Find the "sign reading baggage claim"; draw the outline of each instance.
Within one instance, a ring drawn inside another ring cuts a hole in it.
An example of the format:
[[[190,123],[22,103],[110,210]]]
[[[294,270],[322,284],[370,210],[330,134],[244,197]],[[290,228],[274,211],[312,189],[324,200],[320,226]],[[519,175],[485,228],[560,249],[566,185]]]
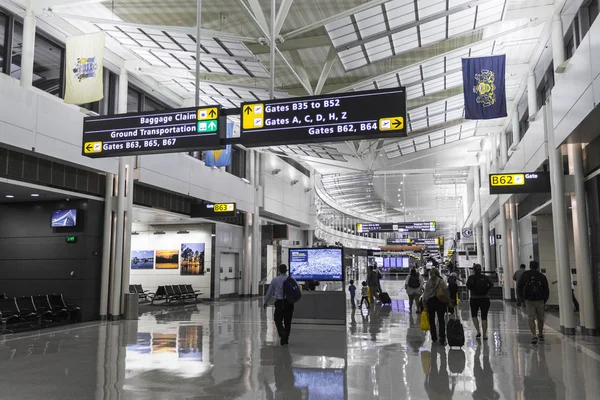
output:
[[[84,119],[82,154],[92,158],[175,152],[206,149],[213,149],[219,147],[219,124],[220,106],[207,106],[200,108],[193,108],[122,114],[106,116],[88,117]]]
[[[378,90],[298,98],[280,99],[242,104],[241,142],[248,146],[258,146],[284,144],[294,144],[318,142],[330,142],[352,140],[403,137],[408,135],[405,124],[406,114],[406,93],[403,87],[386,90]]]
[[[507,194],[530,193],[546,193],[551,191],[549,172],[533,172],[529,173],[518,173],[496,174],[489,174],[490,194]]]

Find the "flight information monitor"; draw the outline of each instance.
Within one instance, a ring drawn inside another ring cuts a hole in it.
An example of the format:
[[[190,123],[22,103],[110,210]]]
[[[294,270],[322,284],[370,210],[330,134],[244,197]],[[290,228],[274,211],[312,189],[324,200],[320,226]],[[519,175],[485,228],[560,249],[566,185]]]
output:
[[[218,148],[220,144],[220,123],[219,118],[220,106],[205,106],[191,108],[88,117],[84,119],[83,131],[82,154],[91,158],[124,156],[175,152]]]
[[[406,124],[406,92],[403,86],[399,88],[305,97],[280,99],[242,104],[241,143],[247,146],[264,146],[282,144],[291,144],[402,137],[407,136]]]

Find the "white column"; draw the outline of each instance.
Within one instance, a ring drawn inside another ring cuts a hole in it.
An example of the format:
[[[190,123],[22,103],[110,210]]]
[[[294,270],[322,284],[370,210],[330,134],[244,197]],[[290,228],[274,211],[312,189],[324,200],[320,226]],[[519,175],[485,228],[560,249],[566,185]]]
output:
[[[244,250],[244,260],[243,264],[242,285],[242,295],[251,295],[251,288],[252,258],[252,240],[251,221],[252,217],[250,212],[245,214],[244,225],[244,236],[250,240],[246,240]]]
[[[35,11],[31,8],[27,8],[23,23],[23,40],[21,52],[21,60],[20,83],[22,87],[32,87],[34,59],[35,38],[36,26]]]
[[[517,105],[515,104],[512,115],[512,135],[513,139],[511,148],[512,147],[516,148],[516,147],[520,141],[520,135],[519,116],[518,112]]]
[[[577,291],[579,295],[578,299],[580,304],[580,324],[584,333],[589,334],[595,334],[597,329],[595,317],[593,287],[593,273],[590,261],[590,253],[588,231],[587,209],[585,187],[584,180],[585,176],[583,167],[582,150],[581,144],[572,144],[568,146],[569,148],[569,157],[575,179],[575,192],[572,196],[572,208],[575,249],[577,268]]]
[[[260,188],[259,182],[260,170],[260,160],[259,153],[255,151],[252,151],[253,163],[253,177],[252,181],[255,190],[254,201],[254,210],[252,220],[252,247],[253,251],[252,264],[252,283],[251,294],[259,294],[258,289],[258,284],[262,277],[261,274],[261,243],[260,200],[259,196]]]
[[[511,223],[511,240],[512,268],[509,269],[508,273],[508,277],[511,283],[514,272],[519,268],[520,263],[519,250],[519,243],[518,239],[519,235],[518,214],[518,210],[514,196],[509,202],[510,213]],[[515,295],[516,298],[516,292]]]
[[[480,195],[480,173],[479,166],[472,166],[473,174],[473,183],[474,181],[473,189],[474,199],[473,214],[473,219],[472,219],[474,227],[477,250],[477,263],[482,265],[482,255],[483,251],[482,234],[480,223],[481,210]]]
[[[530,120],[538,111],[537,96],[537,92],[536,81],[535,75],[533,70],[529,71],[527,81],[528,106],[529,110],[529,116]]]
[[[552,29],[552,50],[554,66],[555,71],[566,59],[564,43],[564,36],[561,17],[559,13],[553,16]],[[556,73],[554,78],[557,79]]]
[[[135,157],[131,156],[124,159],[126,163],[125,203],[124,224],[122,264],[122,293],[125,294],[129,292],[128,288],[130,283],[131,253],[131,248],[133,209],[133,197],[134,179]]]
[[[476,262],[481,265],[483,264],[482,259],[483,261],[483,254],[484,252],[482,236],[482,234],[483,236],[481,224],[480,226],[479,224],[475,226],[474,231],[476,242],[476,247],[477,245],[476,252],[477,250]]]
[[[112,239],[113,207],[114,175],[110,173],[106,175],[105,196],[104,219],[103,241],[102,262],[101,282],[100,305],[99,315],[101,320],[106,319],[108,314],[108,306],[110,282],[110,272],[112,255],[111,248]]]
[[[482,216],[483,243],[484,253],[484,263],[485,271],[492,271],[491,258],[490,240],[489,217],[487,213]]]
[[[499,170],[503,170],[505,166],[508,161],[507,140],[506,139],[507,132],[505,131],[500,133],[500,159]]]
[[[559,298],[559,304],[561,328],[565,334],[575,334],[575,327],[574,312],[571,298],[571,281],[570,266],[568,248],[568,240],[566,232],[567,221],[566,212],[562,156],[560,148],[556,148],[554,138],[552,111],[552,99],[550,98],[545,109],[545,130],[548,142],[549,162],[551,177],[551,188],[552,210],[554,223],[555,241],[555,246],[557,255],[556,262]]]
[[[512,275],[509,276],[509,256],[508,247],[510,244],[508,238],[508,228],[506,218],[506,208],[505,204],[500,204],[499,212],[500,231],[502,236],[501,249],[501,259],[498,265],[502,268],[503,274],[503,294],[505,300],[511,300],[511,290]]]
[[[126,166],[123,157],[119,158],[118,190],[117,197],[116,231],[115,234],[116,239],[115,250],[114,272],[112,281],[109,318],[115,320],[119,319],[121,314],[122,282],[123,257],[124,215],[125,206]]]

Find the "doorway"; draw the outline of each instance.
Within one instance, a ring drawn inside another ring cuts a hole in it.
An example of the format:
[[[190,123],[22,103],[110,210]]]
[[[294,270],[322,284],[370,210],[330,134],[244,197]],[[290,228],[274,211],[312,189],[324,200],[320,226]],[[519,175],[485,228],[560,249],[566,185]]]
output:
[[[238,284],[241,278],[241,274],[239,268],[238,258],[239,258],[237,253],[221,253],[220,256],[220,297],[232,296],[238,294]]]

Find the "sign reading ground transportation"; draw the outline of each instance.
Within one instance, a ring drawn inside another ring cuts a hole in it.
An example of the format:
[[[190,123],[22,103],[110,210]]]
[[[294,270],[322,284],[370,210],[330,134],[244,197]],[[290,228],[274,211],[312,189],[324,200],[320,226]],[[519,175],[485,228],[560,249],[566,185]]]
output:
[[[191,217],[194,218],[219,217],[220,216],[231,216],[235,215],[236,207],[236,203],[205,203],[203,204],[192,204],[191,213]]]
[[[399,223],[375,223],[357,224],[357,233],[382,232],[436,232],[436,222],[432,221],[430,222],[421,222]]]
[[[219,146],[219,124],[220,106],[193,107],[192,108],[121,114],[106,116],[90,117],[84,118],[82,154],[91,158],[164,153],[206,149],[213,149]]]
[[[490,194],[507,194],[530,193],[542,193],[551,192],[549,172],[533,172],[529,173],[489,174]]]
[[[263,101],[242,104],[241,143],[247,146],[261,146],[281,144],[296,144],[318,142],[330,142],[352,140],[403,137],[408,135],[405,124],[406,114],[406,93],[403,87],[393,89],[368,91]]]

